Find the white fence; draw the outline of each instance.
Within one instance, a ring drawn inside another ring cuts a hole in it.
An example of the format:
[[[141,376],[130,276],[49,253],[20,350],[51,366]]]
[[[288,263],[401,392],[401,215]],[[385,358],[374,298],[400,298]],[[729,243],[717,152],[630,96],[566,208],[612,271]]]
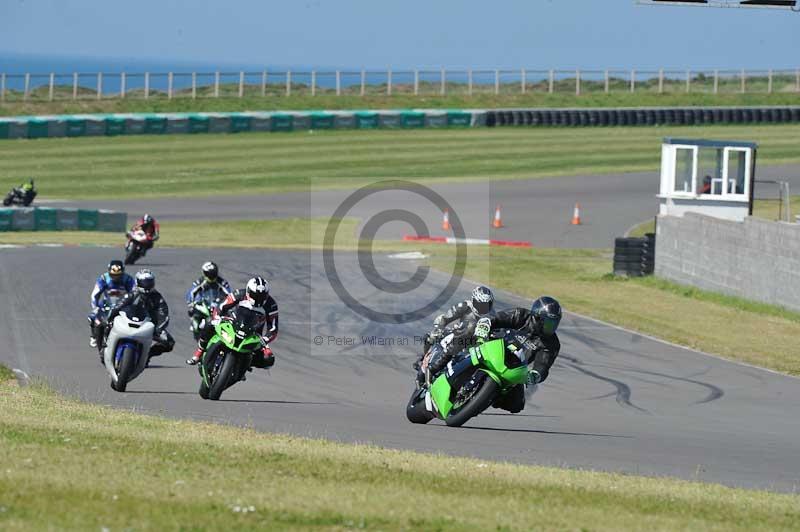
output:
[[[130,98],[143,99],[158,98],[242,98],[302,95],[311,96],[324,95],[347,96],[404,95],[425,96],[546,93],[552,94],[641,93],[695,93],[718,94],[747,93],[753,94],[800,93],[800,68],[792,70],[618,70],[533,70],[529,69],[459,70],[409,70],[311,71],[211,72],[75,73],[24,74],[0,73],[0,102]]]

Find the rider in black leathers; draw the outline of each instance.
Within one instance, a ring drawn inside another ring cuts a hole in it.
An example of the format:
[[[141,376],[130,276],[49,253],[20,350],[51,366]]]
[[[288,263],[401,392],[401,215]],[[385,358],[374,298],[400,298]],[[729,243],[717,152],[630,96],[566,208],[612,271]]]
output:
[[[145,269],[138,272],[135,277],[136,281],[136,286],[133,292],[126,294],[109,313],[106,321],[104,339],[108,336],[114,319],[126,306],[143,301],[148,311],[151,320],[155,326],[153,341],[149,353],[149,359],[173,350],[175,340],[166,329],[169,323],[169,308],[164,298],[155,288],[155,277],[150,270]],[[104,345],[97,345],[101,352],[101,360],[103,360],[102,350]]]
[[[473,337],[476,323],[480,318],[493,315],[494,296],[489,288],[485,286],[478,286],[473,290],[471,298],[454,305],[443,314],[439,315],[434,321],[434,329],[425,337],[423,352],[414,364],[414,369],[420,370],[420,364],[423,358],[434,344],[438,342],[449,333],[454,333],[445,352],[454,354],[469,346],[474,341]],[[451,356],[439,359],[432,374],[437,372],[450,360]],[[450,323],[455,323],[449,329],[445,329]],[[423,375],[418,375],[419,379]]]

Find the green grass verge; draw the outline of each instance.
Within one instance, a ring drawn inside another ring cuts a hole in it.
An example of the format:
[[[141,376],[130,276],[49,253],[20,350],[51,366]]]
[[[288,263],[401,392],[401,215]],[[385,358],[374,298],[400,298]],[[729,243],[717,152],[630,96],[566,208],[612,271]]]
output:
[[[576,97],[571,86],[562,93],[550,94],[538,92],[519,94],[504,91],[500,95],[488,94],[454,94],[443,96],[433,94],[417,96],[396,93],[391,96],[373,93],[365,96],[320,94],[315,96],[299,93],[287,97],[281,93],[272,93],[264,97],[248,95],[239,100],[237,88],[229,87],[228,91],[222,90],[220,98],[203,97],[193,100],[186,94],[170,100],[160,95],[149,99],[135,98],[98,100],[91,94],[82,94],[82,100],[71,101],[72,91],[56,91],[55,97],[61,101],[47,102],[47,91],[37,94],[40,101],[23,102],[20,94],[12,100],[12,95],[7,95],[7,101],[0,106],[0,115],[40,115],[77,113],[146,112],[200,112],[264,110],[369,109],[427,108],[461,109],[466,108],[490,109],[495,108],[544,107],[632,107],[655,106],[738,106],[761,105],[797,105],[797,93],[784,93],[766,94],[766,87],[762,87],[764,94],[710,94],[697,92],[688,94],[682,92],[662,94],[642,91],[633,94],[623,91],[607,94],[587,93]],[[511,91],[519,90],[516,84]],[[199,96],[210,96],[201,92]]]
[[[800,376],[800,314],[782,308],[700,290],[654,278],[624,279],[611,275],[612,250],[524,249],[485,248],[468,247],[466,277],[531,298],[547,293],[557,297],[567,309],[683,345],[732,359]],[[159,245],[173,247],[261,247],[277,249],[320,249],[327,220],[320,219],[287,219],[263,221],[225,221],[209,226],[202,222],[165,222],[162,227],[162,239]],[[47,233],[0,233],[0,244],[58,243],[122,245],[122,235],[84,232]],[[375,241],[373,248],[377,251],[403,251],[420,250],[429,255],[431,266],[446,272],[453,271],[456,250],[453,246],[431,245],[393,241]],[[340,250],[355,250],[358,246],[355,231],[358,221],[348,218],[343,221],[334,246]],[[752,343],[752,338],[765,338],[763,342]]]
[[[0,365],[0,383],[10,380],[14,378],[14,375],[12,371],[8,368],[2,365]]]
[[[660,164],[660,145],[664,136],[734,139],[759,142],[759,164],[800,163],[800,152],[796,148],[800,125],[618,128],[501,128],[442,130],[315,131],[279,134],[267,133],[35,139],[0,142],[0,158],[3,162],[0,190],[5,190],[34,175],[42,198],[115,198],[269,193],[316,188],[354,187],[384,178],[411,178],[424,182],[504,179],[614,173],[637,171],[657,171]]]
[[[0,477],[0,528],[6,531],[132,529],[144,530],[263,529],[488,530],[573,529],[590,530],[792,530],[800,526],[800,507],[797,496],[728,488],[717,485],[582,471],[495,463],[260,433],[250,430],[189,421],[176,421],[65,399],[42,386],[22,387],[7,381],[0,384],[0,446],[4,453]]]

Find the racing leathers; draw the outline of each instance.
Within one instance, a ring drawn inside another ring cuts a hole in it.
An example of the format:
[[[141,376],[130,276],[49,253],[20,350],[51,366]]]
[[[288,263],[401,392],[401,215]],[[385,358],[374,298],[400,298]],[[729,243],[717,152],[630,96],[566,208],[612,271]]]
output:
[[[146,241],[141,243],[145,252],[153,247],[155,241],[159,239],[159,231],[160,227],[157,221],[153,218],[147,223],[143,217],[138,220],[131,228],[128,234],[129,240],[131,234],[140,230],[144,232],[148,237]]]
[[[231,294],[231,287],[227,280],[221,277],[217,277],[215,281],[210,281],[203,277],[200,277],[193,282],[191,287],[186,295],[186,301],[188,308],[188,313],[190,317],[193,315],[193,305],[200,300],[213,300],[217,298],[224,298]]]
[[[506,329],[513,330],[527,338],[523,352],[531,370],[529,376],[529,384],[535,385],[545,381],[549,374],[549,370],[558,356],[560,349],[560,342],[556,333],[549,335],[541,334],[535,318],[527,308],[516,308],[497,313],[497,315],[491,318],[491,330]],[[493,407],[500,408],[516,413],[523,409],[525,404],[525,384],[518,384],[495,401]]]
[[[473,337],[477,320],[485,316],[494,316],[493,310],[486,314],[482,315],[473,307],[472,300],[468,299],[452,306],[443,314],[439,315],[434,321],[434,328],[424,339],[424,351],[414,364],[414,368],[419,370],[421,360],[434,344],[444,338],[447,342],[441,357],[435,357],[431,362],[431,374],[435,374],[444,367],[454,354],[474,343]],[[448,331],[444,330],[452,323]],[[453,334],[450,338],[449,333]]]
[[[114,318],[126,307],[143,301],[151,320],[155,326],[149,357],[158,356],[173,349],[175,340],[166,329],[169,324],[169,308],[164,298],[155,288],[147,292],[133,291],[122,298],[109,313],[105,325],[104,338],[107,338],[112,326]],[[102,358],[102,344],[98,342],[98,346],[101,350],[101,360]]]
[[[91,312],[88,317],[92,336],[98,344],[103,332],[101,325],[100,317],[98,315],[102,298],[108,291],[118,291],[128,293],[133,291],[135,284],[134,278],[126,273],[122,273],[121,277],[115,280],[107,271],[99,276],[92,291],[90,296]]]
[[[252,366],[264,369],[271,367],[275,363],[275,358],[269,344],[277,338],[278,332],[278,307],[276,301],[268,294],[262,306],[253,305],[252,309],[264,315],[261,333],[261,341],[262,345],[261,356],[252,356]],[[225,318],[230,311],[247,298],[246,291],[242,289],[238,289],[227,296],[225,300],[214,313],[214,317],[202,330],[198,343],[198,348],[191,359],[186,363],[196,363],[202,358],[209,341],[215,335],[215,326],[220,320]]]

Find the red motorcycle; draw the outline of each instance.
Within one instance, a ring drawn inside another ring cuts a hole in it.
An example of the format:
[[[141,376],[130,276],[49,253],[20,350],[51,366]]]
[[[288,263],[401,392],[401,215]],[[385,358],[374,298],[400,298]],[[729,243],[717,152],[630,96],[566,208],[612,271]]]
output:
[[[127,265],[133,265],[137,260],[145,255],[148,249],[152,248],[154,240],[154,238],[142,230],[127,232],[128,241],[125,247],[126,253],[124,263]]]

